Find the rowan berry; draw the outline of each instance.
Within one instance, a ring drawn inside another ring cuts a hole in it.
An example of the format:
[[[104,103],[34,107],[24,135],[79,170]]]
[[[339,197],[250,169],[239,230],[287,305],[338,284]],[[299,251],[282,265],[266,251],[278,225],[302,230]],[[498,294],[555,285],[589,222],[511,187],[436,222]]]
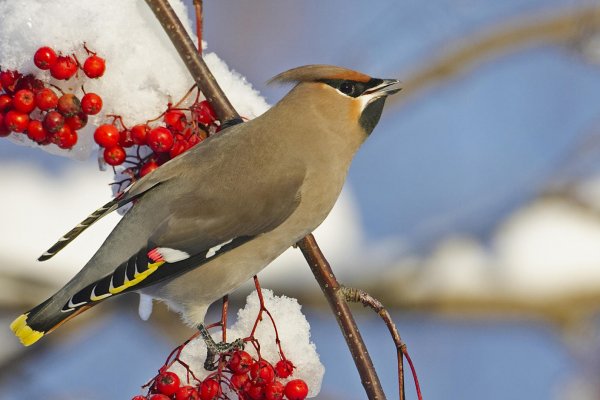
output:
[[[156,388],[158,392],[168,396],[172,395],[179,389],[180,385],[180,381],[179,377],[174,372],[167,371],[158,375],[155,382]],[[125,158],[125,152],[122,148],[118,147],[113,147],[115,148],[105,150],[104,157],[107,162],[111,165],[117,165],[123,162]],[[107,160],[107,152],[113,150],[119,154],[119,162],[115,164],[112,163]],[[120,158],[122,153],[122,159]]]
[[[31,90],[23,89],[16,92],[13,97],[12,101],[12,105],[14,109],[20,112],[28,114],[35,109],[36,106],[34,93]]]
[[[5,70],[0,72],[0,83],[5,92],[9,93],[13,93],[16,85],[18,81],[22,75],[17,71]]]
[[[297,379],[290,381],[286,384],[285,389],[285,396],[290,400],[303,400],[307,397],[308,393],[308,387],[304,380],[300,379]]]
[[[189,386],[182,386],[175,392],[174,396],[174,400],[199,400],[200,396],[198,392],[195,387]]]
[[[205,100],[199,103],[193,107],[193,111],[195,119],[199,122],[205,125],[210,125],[216,121],[217,117],[212,107],[209,102]]]
[[[254,362],[251,355],[243,350],[239,350],[234,352],[231,357],[228,364],[229,368],[236,374],[240,374],[249,372]]]
[[[4,112],[9,110],[12,105],[12,101],[13,101],[11,96],[7,94],[1,94],[0,97],[0,112]]]
[[[276,363],[275,370],[277,376],[284,379],[290,376],[293,372],[294,366],[292,362],[286,359],[283,359]]]
[[[49,111],[45,116],[43,121],[43,125],[46,130],[50,133],[54,133],[58,131],[65,124],[65,120],[62,114],[56,111]]]
[[[73,57],[69,56],[58,56],[55,62],[50,69],[51,75],[55,78],[61,80],[68,80],[76,74],[77,70],[77,64]]]
[[[149,132],[147,137],[147,141],[150,148],[156,153],[161,153],[168,152],[171,148],[173,146],[174,140],[173,134],[167,128],[161,127],[156,127]]]
[[[73,147],[77,143],[78,137],[76,132],[69,127],[69,125],[65,124],[60,128],[58,132],[56,132],[53,138],[54,142],[62,149],[69,149]]]
[[[58,104],[58,97],[53,90],[47,88],[43,88],[35,94],[35,101],[37,106],[40,110],[45,111],[56,108]]]
[[[275,381],[269,383],[265,385],[265,400],[279,400],[283,399],[285,386],[280,382],[279,381]]]
[[[159,167],[158,162],[157,164],[156,160],[151,159],[142,165],[139,172],[141,178],[142,177],[143,177],[155,170]]]
[[[45,142],[48,138],[48,132],[43,126],[42,122],[37,120],[30,120],[27,130],[27,136],[33,141],[40,143]]]
[[[29,122],[29,118],[28,114],[24,113],[14,110],[10,110],[5,114],[4,123],[9,130],[13,132],[25,132],[28,126]]]
[[[46,70],[50,69],[52,65],[57,61],[57,55],[53,49],[49,47],[45,46],[40,48],[35,52],[34,57],[34,63],[39,69]]]
[[[81,112],[77,114],[72,116],[65,119],[65,123],[72,129],[74,130],[78,130],[82,129],[86,125],[88,121],[88,117],[85,113]]]
[[[97,55],[93,55],[88,57],[84,63],[83,68],[84,73],[90,78],[99,78],[104,74],[105,70],[105,60]]]
[[[216,399],[220,391],[220,386],[218,382],[212,378],[208,378],[203,381],[200,385],[199,389],[200,399],[203,400],[212,400]]]
[[[130,130],[124,129],[119,132],[119,145],[125,148],[129,148],[133,146],[134,142]]]
[[[94,139],[96,143],[103,147],[108,148],[113,147],[118,145],[120,137],[118,129],[114,125],[110,124],[104,124],[95,129],[94,135]]]
[[[150,128],[145,124],[138,124],[140,125],[135,125],[131,130],[131,132],[132,138],[135,144],[140,145],[145,145],[147,142],[147,135],[150,130]]]
[[[66,117],[71,117],[78,114],[82,111],[81,103],[78,97],[71,93],[66,93],[61,96],[58,100],[57,110]]]
[[[95,115],[99,113],[102,108],[103,104],[102,100],[100,96],[94,93],[86,93],[81,100],[81,105],[83,112],[89,115]]]

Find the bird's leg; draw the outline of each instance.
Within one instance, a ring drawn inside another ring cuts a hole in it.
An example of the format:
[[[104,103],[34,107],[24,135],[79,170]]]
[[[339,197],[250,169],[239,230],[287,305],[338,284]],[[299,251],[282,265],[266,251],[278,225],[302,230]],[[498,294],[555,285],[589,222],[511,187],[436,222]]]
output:
[[[234,350],[240,350],[244,348],[244,341],[240,338],[230,343],[224,342],[216,343],[204,325],[200,324],[197,328],[207,347],[207,356],[204,364],[204,368],[209,371],[213,371],[217,369],[219,363],[215,361],[215,357],[224,353],[230,352]]]

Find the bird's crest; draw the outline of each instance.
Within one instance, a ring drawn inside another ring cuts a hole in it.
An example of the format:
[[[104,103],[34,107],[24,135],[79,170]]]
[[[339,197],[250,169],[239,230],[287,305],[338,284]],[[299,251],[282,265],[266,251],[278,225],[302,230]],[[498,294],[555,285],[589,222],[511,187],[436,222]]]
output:
[[[371,80],[371,77],[365,74],[356,71],[341,67],[329,65],[307,65],[288,70],[273,77],[268,83],[271,84],[284,84],[289,83],[312,82],[326,80],[348,80],[358,82],[367,82]]]

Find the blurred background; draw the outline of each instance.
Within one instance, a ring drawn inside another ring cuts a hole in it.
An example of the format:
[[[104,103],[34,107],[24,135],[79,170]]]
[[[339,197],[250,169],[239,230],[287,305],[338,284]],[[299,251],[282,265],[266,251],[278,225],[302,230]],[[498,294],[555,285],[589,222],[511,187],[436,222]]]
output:
[[[205,0],[205,37],[208,47],[249,80],[273,105],[288,89],[264,85],[270,77],[288,68],[309,63],[330,63],[360,70],[377,77],[402,79],[405,90],[389,100],[380,123],[355,160],[344,192],[331,215],[315,234],[341,282],[365,289],[388,305],[415,362],[426,399],[600,399],[600,90],[600,2],[589,0],[429,0],[384,0],[376,2],[333,0],[228,2]],[[15,316],[49,296],[80,268],[119,218],[112,215],[50,262],[41,265],[34,260],[58,237],[110,197],[111,174],[99,172],[94,160],[79,162],[19,146],[0,140],[0,186],[4,190],[0,210],[0,322],[0,399],[73,399],[130,398],[155,372],[173,347],[192,334],[159,305],[148,323],[137,318],[137,296],[133,295],[94,308],[33,347],[22,349],[7,327]],[[312,335],[326,369],[321,399],[363,399],[365,395],[338,327],[298,250],[290,250],[260,275],[263,285],[280,293],[298,297],[312,326]],[[392,340],[376,316],[356,306],[357,319],[390,399],[396,394],[395,357]],[[233,296],[234,305],[249,292],[246,286]],[[416,398],[407,376],[408,398]]]

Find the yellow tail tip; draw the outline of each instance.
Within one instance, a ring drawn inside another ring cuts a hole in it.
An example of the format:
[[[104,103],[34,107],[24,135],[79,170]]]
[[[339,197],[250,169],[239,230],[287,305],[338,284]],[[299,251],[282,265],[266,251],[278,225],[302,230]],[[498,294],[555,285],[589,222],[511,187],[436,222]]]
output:
[[[27,323],[27,314],[22,314],[11,323],[10,328],[13,332],[19,339],[24,346],[29,346],[34,343],[38,341],[45,334],[42,332],[36,331],[31,328]]]

